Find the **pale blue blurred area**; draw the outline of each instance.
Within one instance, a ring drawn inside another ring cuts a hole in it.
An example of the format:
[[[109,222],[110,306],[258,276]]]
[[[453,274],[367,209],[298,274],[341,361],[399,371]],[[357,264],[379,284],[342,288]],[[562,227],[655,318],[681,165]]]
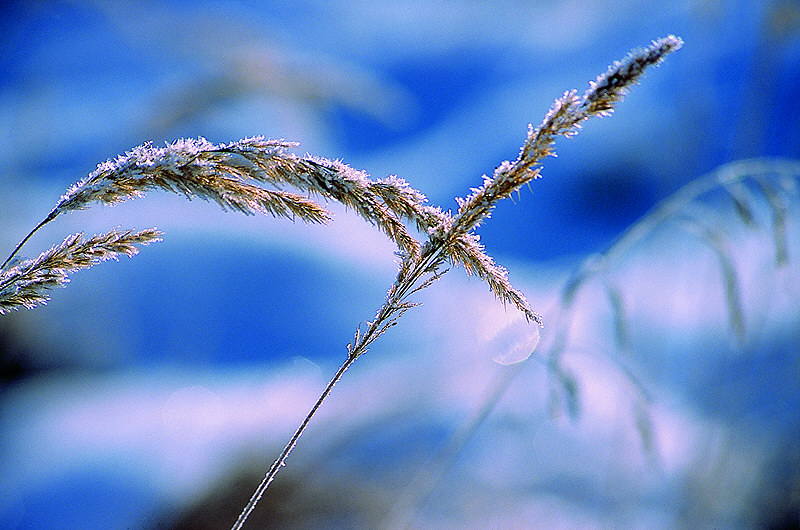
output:
[[[504,160],[515,158],[529,123],[538,124],[554,99],[572,87],[580,90],[629,50],[671,33],[683,38],[686,46],[644,77],[610,118],[588,122],[578,137],[557,143],[558,158],[546,160],[542,178],[502,205],[479,231],[490,254],[511,270],[511,280],[528,294],[552,330],[559,288],[581,260],[606,248],[648,209],[691,180],[736,159],[766,156],[800,159],[800,5],[791,1],[588,1],[114,2],[5,2],[0,10],[0,241],[5,254],[51,209],[63,191],[103,161],[149,140],[157,144],[192,135],[222,143],[257,134],[301,142],[298,151],[341,160],[378,178],[395,173],[446,209]],[[286,221],[221,214],[214,205],[154,194],[131,203],[69,214],[37,233],[23,253],[32,256],[77,230],[95,234],[114,226],[163,229],[165,238],[134,257],[79,273],[47,306],[0,317],[3,383],[0,403],[0,528],[200,528],[230,525],[262,474],[342,359],[358,322],[371,319],[395,274],[392,246],[372,228],[339,208],[332,227],[288,226]],[[790,263],[776,269],[768,231],[734,231],[731,241],[743,287],[748,340],[742,352],[730,335],[722,279],[713,254],[678,229],[635,249],[612,274],[625,288],[634,350],[627,356],[616,351],[607,299],[588,289],[567,364],[579,380],[583,406],[579,421],[553,421],[548,414],[549,382],[543,364],[530,360],[456,461],[412,515],[414,527],[788,527],[798,521],[800,406],[798,332],[799,199],[795,188],[787,212]],[[423,306],[410,311],[338,385],[315,427],[305,435],[262,510],[285,527],[375,527],[445,441],[479,409],[500,368],[484,347],[510,317],[479,282],[457,269],[420,296]],[[645,386],[655,426],[656,458],[642,449],[638,394],[628,372]],[[719,213],[718,222],[736,227],[737,217]],[[771,226],[762,200],[761,227]]]

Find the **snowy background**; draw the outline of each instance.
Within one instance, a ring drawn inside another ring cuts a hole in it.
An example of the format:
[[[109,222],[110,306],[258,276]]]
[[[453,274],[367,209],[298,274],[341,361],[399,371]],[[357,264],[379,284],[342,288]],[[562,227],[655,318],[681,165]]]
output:
[[[630,342],[621,348],[603,281],[588,282],[578,293],[562,366],[577,383],[578,412],[543,360],[560,326],[559,292],[588,256],[605,251],[627,227],[682,186],[726,163],[756,157],[800,158],[800,7],[795,1],[586,1],[119,2],[115,1],[5,2],[0,9],[0,242],[4,256],[48,213],[63,192],[103,161],[140,144],[200,136],[222,143],[257,134],[301,142],[299,152],[339,159],[378,178],[396,173],[446,210],[503,160],[515,158],[529,123],[538,124],[554,99],[569,88],[581,91],[614,60],[669,33],[683,37],[686,46],[647,74],[611,118],[589,122],[578,137],[557,143],[558,158],[546,160],[542,178],[500,207],[480,231],[483,243],[546,319],[541,344],[529,361],[508,367],[494,361],[532,333],[479,282],[456,268],[418,298],[422,302],[349,370],[254,513],[251,527],[503,527],[577,528],[796,527],[800,517],[800,196],[786,179],[788,263],[776,267],[767,204],[754,200],[761,229],[748,230],[722,200],[711,204],[705,218],[727,229],[742,297],[745,338],[738,341],[730,327],[724,279],[713,251],[692,235],[668,226],[612,264],[602,280],[621,287]],[[231,525],[261,477],[342,360],[358,323],[372,318],[396,272],[392,245],[372,227],[332,204],[337,219],[327,228],[221,213],[215,205],[154,192],[141,200],[68,214],[37,233],[22,252],[31,257],[74,232],[98,233],[113,227],[162,229],[165,237],[136,256],[79,273],[43,307],[0,317],[0,528],[224,528]],[[495,404],[450,461],[437,456],[490,404]],[[421,471],[441,469],[434,480],[420,486]]]

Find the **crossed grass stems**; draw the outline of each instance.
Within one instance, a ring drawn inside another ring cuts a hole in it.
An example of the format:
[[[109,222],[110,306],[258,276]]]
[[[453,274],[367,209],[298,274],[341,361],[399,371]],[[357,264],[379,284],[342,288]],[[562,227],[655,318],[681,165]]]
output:
[[[584,121],[593,116],[607,116],[648,67],[660,63],[665,56],[681,47],[682,40],[670,35],[634,52],[599,76],[580,97],[573,89],[556,100],[537,129],[532,127],[515,161],[505,161],[465,198],[457,198],[458,208],[455,214],[427,204],[425,196],[395,176],[377,180],[338,161],[308,156],[302,158],[287,151],[297,144],[255,137],[217,146],[201,138],[180,140],[159,149],[148,143],[103,164],[68,190],[48,215],[18,245],[0,267],[0,314],[22,307],[29,309],[48,302],[48,289],[68,283],[70,273],[119,256],[137,254],[137,246],[160,240],[161,233],[154,228],[138,231],[117,229],[85,239],[82,234],[74,234],[34,259],[20,261],[14,258],[33,234],[63,213],[88,208],[92,203],[113,204],[144,195],[148,191],[157,189],[216,202],[221,208],[250,215],[257,213],[324,224],[331,216],[312,197],[341,202],[390,237],[398,247],[399,271],[375,317],[357,328],[344,361],[257,488],[232,528],[240,529],[285,462],[310,421],[348,368],[408,310],[418,304],[410,298],[439,279],[449,265],[462,265],[468,274],[480,277],[502,303],[514,305],[532,325],[542,326],[541,317],[533,311],[523,294],[510,284],[507,271],[488,256],[474,231],[490,215],[496,204],[540,176],[540,161],[554,154],[555,138],[575,135]],[[410,234],[403,222],[411,222],[427,239],[422,243]]]

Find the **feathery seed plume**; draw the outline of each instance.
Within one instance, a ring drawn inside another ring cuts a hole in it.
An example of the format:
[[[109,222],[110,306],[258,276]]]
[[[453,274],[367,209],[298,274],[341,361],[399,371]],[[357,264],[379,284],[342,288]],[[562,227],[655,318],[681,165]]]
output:
[[[460,200],[453,233],[463,233],[479,225],[491,212],[498,200],[509,196],[523,185],[539,177],[540,168],[535,167],[542,159],[553,154],[553,144],[556,137],[574,135],[583,121],[593,116],[607,116],[613,109],[614,104],[622,99],[631,85],[635,84],[648,66],[658,64],[664,57],[682,46],[682,40],[673,36],[669,36],[652,43],[651,47],[631,52],[626,59],[612,64],[606,72],[590,83],[590,88],[579,98],[575,90],[568,91],[556,100],[538,128],[529,127],[529,133],[517,159],[513,163],[503,162],[495,171],[492,177],[485,176],[482,187],[473,189],[470,196]]]
[[[47,290],[69,283],[69,273],[92,266],[109,259],[117,259],[121,253],[130,257],[138,253],[137,244],[147,244],[160,240],[161,233],[153,228],[139,231],[113,229],[107,233],[96,235],[84,241],[82,233],[70,235],[61,243],[44,252],[34,259],[25,260],[0,272],[0,314],[23,307],[30,309],[48,301]]]
[[[155,148],[149,142],[122,155],[101,164],[88,177],[76,184],[64,195],[51,213],[52,217],[66,211],[84,209],[92,202],[111,204],[142,196],[147,190],[160,189],[183,195],[189,199],[196,197],[217,202],[224,211],[228,209],[250,215],[256,212],[289,218],[296,217],[311,223],[326,222],[330,217],[325,210],[305,197],[281,191],[268,190],[251,184],[248,180],[259,180],[260,173],[242,162],[242,156],[235,150],[235,144],[216,146],[203,138],[179,140],[162,148]],[[260,154],[263,159],[278,157],[291,145],[280,141],[264,142]]]

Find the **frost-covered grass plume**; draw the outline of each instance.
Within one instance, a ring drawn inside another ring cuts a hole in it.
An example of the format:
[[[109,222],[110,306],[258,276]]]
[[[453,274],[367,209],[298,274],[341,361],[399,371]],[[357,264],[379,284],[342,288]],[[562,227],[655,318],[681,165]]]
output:
[[[20,261],[15,257],[34,233],[63,214],[86,208],[95,203],[111,205],[139,197],[154,189],[215,202],[224,210],[302,220],[308,223],[325,223],[331,218],[323,202],[338,201],[386,234],[397,246],[399,265],[397,275],[375,317],[357,327],[344,361],[257,488],[233,527],[240,529],[281,468],[310,421],[348,368],[407,311],[417,305],[412,296],[435,283],[452,266],[459,266],[484,281],[499,300],[518,309],[532,326],[543,326],[542,319],[519,290],[510,283],[507,271],[487,254],[474,230],[489,218],[496,205],[539,177],[544,158],[554,155],[554,140],[575,135],[584,121],[595,116],[607,116],[648,68],[682,46],[682,40],[670,35],[628,55],[594,80],[583,94],[571,89],[557,99],[538,127],[531,127],[515,161],[504,161],[464,198],[457,198],[458,207],[455,213],[429,204],[424,194],[396,176],[375,180],[339,161],[290,153],[293,143],[256,137],[216,145],[202,138],[180,140],[160,148],[147,143],[101,165],[84,179],[70,188],[45,218],[24,237],[0,267],[0,313],[19,308],[33,308],[48,301],[48,289],[66,284],[70,273],[122,254],[135,255],[138,246],[159,240],[161,235],[155,228],[140,231],[116,229],[84,240],[81,234],[70,235],[60,244],[34,258]],[[414,237],[406,222],[422,236]]]

